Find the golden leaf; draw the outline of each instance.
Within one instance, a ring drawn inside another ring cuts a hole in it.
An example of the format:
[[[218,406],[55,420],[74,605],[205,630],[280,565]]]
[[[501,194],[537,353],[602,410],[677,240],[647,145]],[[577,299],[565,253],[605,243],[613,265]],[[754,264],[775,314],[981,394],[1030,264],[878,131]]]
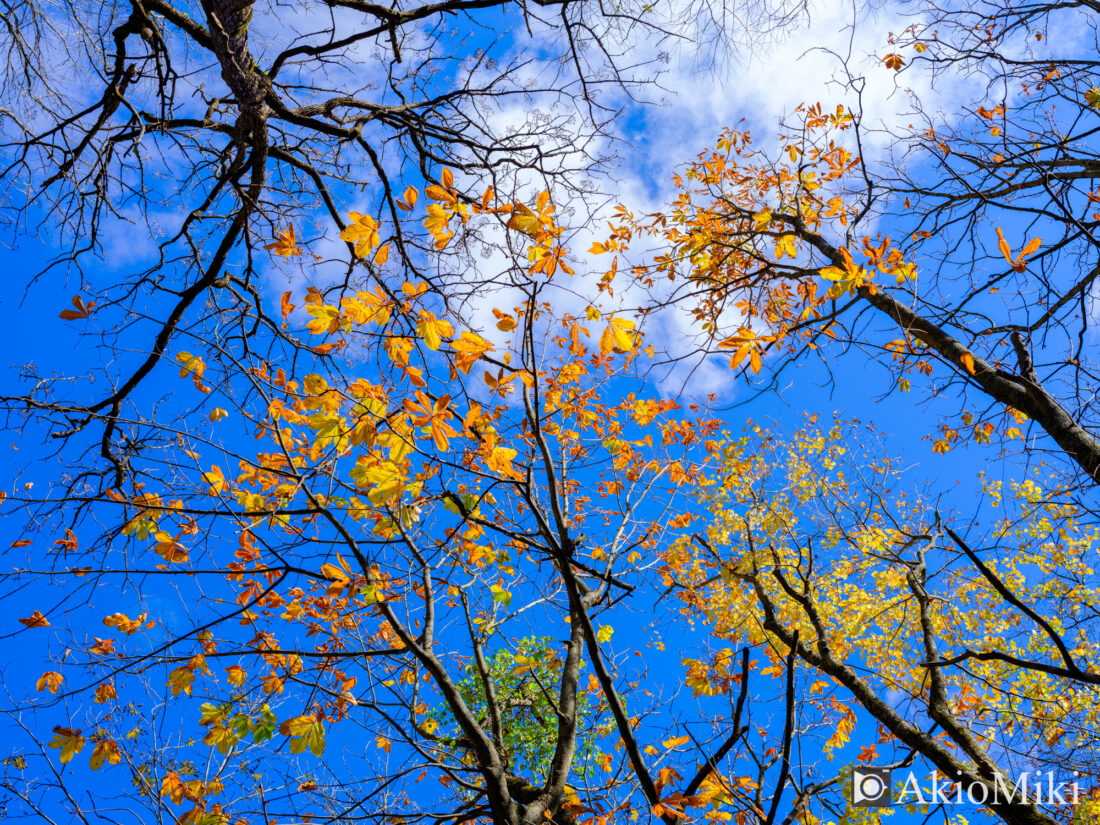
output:
[[[63,681],[62,675],[55,671],[50,671],[42,674],[36,684],[36,691],[40,692],[47,689],[51,693],[57,693]]]

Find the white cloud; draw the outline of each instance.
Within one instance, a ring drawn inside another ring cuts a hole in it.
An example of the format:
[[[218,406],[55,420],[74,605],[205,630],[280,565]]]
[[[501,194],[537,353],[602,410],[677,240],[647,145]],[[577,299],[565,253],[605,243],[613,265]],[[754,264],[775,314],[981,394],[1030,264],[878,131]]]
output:
[[[877,157],[894,142],[887,132],[903,128],[911,121],[911,94],[918,96],[925,110],[938,110],[944,102],[955,108],[972,92],[960,94],[960,82],[943,79],[934,89],[928,74],[913,70],[898,74],[885,66],[881,57],[893,50],[887,39],[915,21],[895,2],[855,16],[850,2],[843,0],[818,0],[809,4],[806,16],[720,62],[701,66],[697,53],[683,46],[668,53],[667,71],[658,80],[665,92],[659,106],[629,108],[618,135],[628,148],[618,172],[620,192],[643,205],[656,204],[671,191],[668,180],[674,170],[714,143],[724,127],[750,130],[761,147],[775,141],[780,121],[793,115],[799,105],[819,102],[830,110],[838,104],[862,109],[869,142],[863,147]],[[637,49],[658,55],[664,43],[642,42]]]
[[[981,100],[982,87],[967,79],[940,78],[935,86],[930,75],[913,67],[898,74],[883,63],[882,56],[893,51],[888,38],[918,21],[895,2],[881,4],[872,12],[854,10],[850,0],[817,0],[787,22],[753,39],[751,20],[735,52],[720,60],[700,44],[706,36],[689,34],[679,42],[664,33],[679,20],[690,20],[680,31],[690,30],[700,5],[692,0],[676,0],[652,28],[634,27],[622,55],[634,64],[664,67],[654,86],[640,89],[651,100],[636,103],[623,96],[616,101],[624,110],[613,122],[609,148],[616,148],[621,160],[600,183],[610,196],[609,204],[624,203],[637,214],[664,209],[674,193],[672,175],[716,141],[725,126],[752,132],[756,146],[772,154],[779,148],[780,122],[795,117],[798,106],[819,102],[830,111],[838,104],[863,112],[863,155],[871,164],[887,162],[897,134],[914,122],[913,98],[920,100],[922,110],[950,120],[961,107]],[[659,382],[668,392],[680,392],[686,384],[694,395],[729,392],[733,381],[724,357],[690,358],[669,371]],[[650,341],[678,346],[681,354],[692,351],[698,330],[686,312],[677,310],[650,324]],[[576,211],[575,225],[583,226],[569,247],[580,254],[605,233],[608,208],[589,214],[578,199],[562,205]],[[552,33],[536,30],[530,38],[521,37],[515,47],[546,61],[545,71],[558,71],[561,64],[550,58]],[[563,296],[562,310],[576,312],[588,289],[594,299],[597,274],[575,278],[568,286],[583,298]],[[619,306],[639,300],[637,295],[626,291],[616,295]],[[585,259],[578,271],[604,263],[601,259]],[[500,115],[511,122],[521,115],[513,109]]]
[[[663,11],[655,5],[652,28],[636,25],[624,30],[613,20],[608,44],[617,38],[619,66],[634,66],[634,73],[656,78],[656,85],[641,88],[642,102],[612,91],[607,73],[599,78],[604,102],[622,111],[610,124],[610,138],[583,148],[591,154],[617,152],[621,160],[599,183],[607,198],[587,199],[577,192],[562,192],[557,205],[577,230],[568,245],[579,262],[577,277],[563,280],[552,296],[556,312],[579,314],[598,297],[596,286],[605,260],[586,256],[585,251],[605,234],[608,207],[622,201],[639,214],[664,208],[673,192],[672,174],[714,142],[724,126],[753,130],[756,146],[777,146],[778,123],[803,103],[854,106],[858,97],[851,81],[856,76],[866,123],[877,127],[864,149],[881,158],[892,144],[886,130],[904,127],[911,100],[899,80],[913,88],[926,110],[937,110],[947,88],[932,89],[929,77],[910,71],[898,75],[883,65],[881,56],[890,50],[887,37],[912,22],[893,1],[855,19],[850,1],[818,0],[785,24],[758,36],[751,34],[768,28],[750,20],[732,24],[736,52],[717,60],[702,36],[690,34],[700,8],[699,0],[676,0]],[[551,118],[558,127],[552,144],[569,143],[568,128],[575,131],[580,152],[584,102],[511,95],[482,101],[479,114],[498,136],[527,132],[533,122],[543,128]],[[550,88],[568,78],[568,49],[562,42],[559,19],[514,28],[512,53],[501,60],[525,63],[518,78],[521,89]],[[673,393],[688,382],[694,394],[728,391],[732,381],[724,358],[692,359],[666,373],[660,384]],[[349,55],[356,71],[341,70],[327,80],[337,86],[349,82],[369,94],[384,86],[382,45],[358,46]],[[468,320],[490,338],[497,339],[492,307],[508,308],[519,301],[505,289],[479,291],[463,307]],[[678,310],[650,323],[650,341],[676,343],[682,353],[690,351],[698,331],[687,313]],[[323,235],[310,249],[324,257],[339,255],[339,242],[326,214],[317,213],[314,229]],[[498,249],[483,259],[472,259],[479,281],[507,271],[508,257]],[[522,172],[513,183],[524,199],[533,198],[543,183],[533,172]],[[608,311],[639,302],[638,294],[620,286],[614,299],[600,302]],[[591,45],[578,56],[597,72],[601,60]],[[257,53],[271,49],[265,38],[279,39],[277,31],[257,32]],[[340,208],[373,211],[377,203],[360,197]],[[270,274],[267,286],[275,293],[287,287],[285,279]],[[557,156],[557,167],[579,167],[580,157]],[[461,83],[469,67],[455,61],[453,81]],[[779,18],[803,4],[780,0]],[[672,25],[689,34],[680,40],[667,36]],[[310,280],[324,282],[328,271],[312,271]],[[413,36],[417,49],[427,47],[417,31]],[[297,18],[298,31],[307,30],[309,20]],[[485,182],[460,180],[476,189]],[[342,266],[327,274],[342,278]]]

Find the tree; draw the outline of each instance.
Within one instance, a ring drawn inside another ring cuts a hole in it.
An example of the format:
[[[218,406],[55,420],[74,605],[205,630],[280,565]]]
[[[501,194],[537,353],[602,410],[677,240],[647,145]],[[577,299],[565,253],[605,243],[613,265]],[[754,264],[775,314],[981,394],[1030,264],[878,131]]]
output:
[[[1095,648],[1097,584],[1092,564],[1100,534],[1085,512],[1059,484],[1034,474],[1003,490],[999,482],[987,481],[978,519],[940,512],[924,490],[904,477],[879,441],[870,440],[856,427],[837,422],[827,429],[813,422],[787,440],[758,427],[723,447],[723,483],[700,496],[713,515],[707,530],[680,539],[667,555],[666,580],[679,591],[685,615],[704,615],[716,635],[736,644],[744,641],[803,660],[820,674],[811,691],[837,726],[826,748],[844,746],[860,724],[875,732],[859,758],[901,768],[927,766],[941,777],[900,798],[911,805],[937,802],[930,787],[943,787],[939,798],[981,804],[1010,824],[1059,822],[1068,808],[1079,822],[1094,816],[1097,743]],[[719,673],[706,662],[699,663],[697,689],[706,690]]]
[[[44,564],[32,558],[7,580],[12,588],[37,593],[49,582],[63,583],[67,596],[20,619],[28,634],[60,631],[64,647],[37,681],[34,724],[23,723],[29,704],[8,710],[33,742],[51,715],[54,737],[10,761],[4,786],[23,812],[66,810],[70,817],[94,819],[114,791],[152,816],[194,822],[313,817],[499,822],[567,822],[636,809],[673,823],[687,807],[711,806],[719,819],[728,807],[769,823],[794,821],[823,790],[836,795],[840,776],[806,773],[784,818],[769,783],[788,784],[791,743],[820,724],[795,725],[794,671],[790,666],[779,724],[750,731],[748,653],[726,682],[740,687],[733,719],[698,720],[710,732],[693,742],[645,702],[645,681],[612,653],[613,626],[604,616],[636,590],[650,589],[659,549],[692,521],[677,505],[685,490],[703,484],[717,423],[670,400],[614,391],[647,352],[635,319],[588,305],[578,316],[559,310],[573,277],[547,192],[531,206],[496,201],[491,190],[469,208],[459,201],[446,171],[424,194],[427,228],[440,238],[501,221],[525,246],[522,303],[495,313],[494,341],[462,327],[425,283],[404,282],[394,293],[364,289],[333,304],[312,287],[299,314],[284,295],[287,334],[314,339],[314,373],[301,360],[294,375],[258,356],[233,362],[248,392],[211,381],[204,356],[178,351],[179,381],[196,406],[172,450],[170,475],[67,500],[78,513]],[[343,234],[359,255],[383,267],[376,219],[356,213]],[[81,804],[80,777],[65,769],[79,757],[93,771],[124,764],[128,773],[98,782],[90,805]],[[236,420],[260,443],[216,437],[217,428]],[[337,339],[351,359],[342,372],[323,354]],[[729,780],[732,759],[755,756],[755,772]],[[124,609],[103,615],[101,593],[117,593]],[[360,766],[344,769],[331,754],[333,741]],[[53,502],[21,493],[10,504],[34,508]],[[530,639],[534,628],[561,628],[547,642]],[[25,537],[14,544],[38,556],[42,541]],[[162,722],[178,712],[184,721],[165,738]],[[111,629],[102,636],[81,635],[100,624]],[[90,518],[107,526],[88,538]],[[593,675],[581,683],[582,658]]]
[[[21,740],[4,763],[8,812],[51,819],[210,822],[314,817],[509,822],[570,821],[580,812],[638,806],[669,819],[682,804],[759,805],[763,781],[728,787],[723,778],[752,713],[738,709],[735,737],[708,763],[683,784],[673,767],[654,768],[634,729],[647,711],[624,666],[602,652],[614,632],[603,612],[646,580],[663,534],[683,527],[675,495],[701,479],[709,421],[672,418],[674,401],[612,391],[639,356],[639,319],[598,306],[561,304],[570,270],[550,195],[575,200],[592,192],[580,174],[601,158],[617,94],[649,75],[632,34],[647,27],[670,37],[648,5],[450,2],[387,8],[355,0],[298,4],[133,2],[17,5],[2,12],[9,37],[4,116],[12,224],[39,228],[60,252],[31,282],[57,296],[60,276],[75,276],[59,318],[87,330],[88,345],[59,375],[25,369],[25,386],[3,399],[27,441],[44,436],[61,465],[45,490],[22,483],[4,503],[10,519],[24,520],[6,596],[41,600],[22,617],[19,643],[49,662],[32,681],[37,701],[15,698],[5,709]],[[531,742],[512,692],[521,673],[555,715]],[[557,648],[528,671],[532,635],[544,623],[563,630]],[[541,63],[514,56],[507,27],[522,27],[552,59]],[[601,756],[598,782],[589,782],[597,738],[618,739],[627,767]],[[675,758],[686,743],[663,720],[647,733]],[[292,287],[274,302],[269,259],[287,269]],[[752,748],[794,739],[797,729],[758,733]],[[522,127],[511,125],[510,101],[539,107]],[[773,10],[754,4],[736,11],[766,21]],[[693,24],[712,11],[706,3],[682,16]],[[496,271],[475,259],[486,251],[498,258]],[[596,683],[578,681],[585,656]],[[730,735],[720,719],[705,738]],[[180,375],[167,386],[165,361]]]
[[[6,760],[3,787],[11,814],[76,820],[488,822],[606,823],[613,818],[799,825],[878,820],[852,805],[849,756],[870,762],[880,744],[900,761],[948,770],[966,792],[990,785],[1026,760],[1095,769],[1091,489],[1068,476],[1032,480],[1031,453],[1044,449],[1094,479],[1087,405],[1044,390],[1058,340],[1040,340],[1087,291],[1026,228],[999,224],[1000,291],[1027,296],[1034,262],[1043,262],[1052,310],[982,349],[963,324],[979,302],[947,273],[926,290],[926,272],[984,248],[952,239],[953,211],[971,207],[953,155],[920,131],[906,146],[939,151],[908,176],[861,159],[862,114],[807,105],[776,160],[733,131],[681,177],[682,195],[668,214],[636,218],[624,207],[593,258],[570,254],[560,198],[575,181],[556,150],[493,133],[483,102],[495,93],[539,94],[519,64],[494,77],[487,52],[462,65],[456,91],[431,66],[463,57],[445,29],[423,27],[449,13],[487,14],[480,3],[421,6],[407,12],[337,3],[322,35],[286,44],[283,18],[252,16],[252,5],[204,3],[200,24],[170,5],[109,6],[108,91],[16,130],[17,172],[45,168],[53,220],[69,215],[67,263],[104,242],[102,216],[137,204],[155,221],[157,201],[215,171],[147,268],[81,291],[60,318],[98,333],[112,390],[91,402],[87,383],[30,372],[31,388],[5,400],[69,462],[47,490],[17,485],[3,505],[28,531],[13,544],[7,597],[27,605],[16,642],[45,661],[5,710],[21,742]],[[936,453],[997,435],[1026,444],[1008,516],[983,525],[920,497],[894,493],[900,477],[883,446],[861,464],[846,429],[730,440],[710,400],[665,394],[653,371],[684,349],[658,337],[662,311],[693,311],[701,356],[728,355],[733,369],[772,379],[816,351],[827,368],[840,363],[836,344],[871,349],[895,370],[898,391],[945,364],[964,410],[929,431]],[[580,35],[602,42],[624,19],[578,6],[489,7],[552,35],[573,63],[582,112],[600,119]],[[102,54],[89,19],[26,5],[21,29],[70,45],[73,60]],[[357,46],[370,42],[388,56],[382,101],[352,90]],[[988,807],[1008,823],[1051,823],[1051,805],[1018,799]],[[10,52],[32,95],[51,80],[29,38]],[[891,46],[951,64],[951,44],[913,28]],[[298,232],[313,206],[318,199],[343,241],[336,265],[322,229]],[[295,274],[278,301],[264,291],[260,261],[272,258]],[[177,88],[208,95],[202,81],[230,90],[186,116],[175,111]],[[1070,97],[1092,70],[1084,63],[1033,88]],[[656,261],[626,258],[642,232],[667,243]],[[1063,130],[1051,127],[1015,147],[1056,154]],[[152,138],[166,141],[160,175],[140,180]],[[900,245],[876,234],[884,222],[909,220]],[[984,66],[1013,65],[980,46],[962,54]],[[987,182],[971,202],[984,208],[1009,194]],[[170,389],[151,378],[165,360],[180,372]],[[891,50],[882,70],[901,70],[908,58]],[[1069,815],[1086,820],[1092,801],[1075,801]],[[870,317],[896,328],[883,342]],[[666,619],[679,598],[684,622]],[[996,363],[1012,346],[1015,368]],[[350,190],[367,182],[366,206]]]
[[[894,385],[906,392],[911,374],[939,361],[948,369],[936,392],[955,387],[978,393],[1000,430],[1005,407],[1027,417],[1095,482],[1100,467],[1087,387],[1091,374],[1084,343],[1092,322],[1086,307],[1093,271],[1092,123],[1097,111],[1092,57],[1044,31],[1093,22],[1092,10],[1075,3],[1030,5],[990,2],[974,8],[929,10],[930,18],[894,38],[882,70],[925,65],[954,81],[965,71],[987,81],[988,100],[943,123],[923,112],[914,97],[914,125],[905,133],[887,135],[898,147],[890,163],[877,163],[860,153],[872,133],[868,112],[815,105],[800,109],[774,157],[751,146],[747,133],[729,131],[678,180],[684,195],[670,212],[648,223],[625,221],[620,232],[654,231],[670,242],[670,253],[655,264],[656,274],[682,273],[679,292],[658,299],[675,304],[678,294],[699,291],[701,331],[713,339],[718,317],[737,302],[746,319],[745,338],[721,335],[717,343],[758,372],[763,352],[782,350],[802,359],[829,339],[875,348],[894,368]],[[963,428],[945,428],[940,449],[986,426],[981,412],[972,412]],[[903,335],[881,344],[872,333],[890,327]],[[818,272],[829,282],[828,290],[819,290]]]
[[[278,235],[284,255],[296,251],[302,227],[329,262],[324,290],[347,295],[380,273],[334,237],[348,227],[346,203],[385,223],[386,246],[409,280],[424,281],[458,311],[471,296],[510,287],[510,272],[473,264],[489,246],[470,232],[444,250],[439,238],[402,219],[401,194],[407,185],[444,184],[465,209],[472,203],[466,187],[494,186],[508,200],[545,189],[579,204],[596,195],[585,175],[608,157],[609,125],[624,94],[648,81],[652,72],[635,47],[640,30],[673,35],[646,6],[605,8],[598,3],[461,0],[392,7],[355,0],[256,3],[252,0],[65,2],[16,3],[2,14],[10,39],[4,71],[5,182],[11,194],[7,216],[15,228],[39,228],[59,252],[33,281],[59,288],[51,279],[67,275],[77,320],[95,308],[95,330],[133,325],[122,340],[105,333],[89,369],[111,387],[103,395],[61,392],[65,379],[28,371],[25,391],[5,396],[6,409],[35,411],[57,439],[96,449],[108,465],[83,469],[102,478],[99,491],[126,482],[135,451],[157,437],[154,428],[122,433],[150,410],[138,389],[180,340],[209,342],[225,354],[207,361],[211,380],[233,383],[232,361],[242,350],[284,363],[309,346],[280,331],[281,318],[270,308],[263,247]],[[519,29],[540,46],[537,57],[527,57],[510,32]],[[136,260],[134,266],[100,275],[101,260]],[[101,373],[107,350],[118,355],[118,367]],[[460,170],[457,183],[440,180],[442,169]],[[766,24],[772,13],[762,4],[756,16]]]
[[[503,748],[516,772],[513,782],[516,793],[521,796],[525,788],[520,783],[527,780],[526,793],[536,795],[541,791],[537,784],[550,772],[558,740],[557,731],[558,706],[549,687],[554,685],[562,664],[552,637],[528,637],[517,641],[514,652],[501,650],[486,659],[485,666],[489,678],[483,681],[475,666],[468,666],[468,675],[458,683],[459,692],[475,718],[484,726],[489,720],[491,704],[497,704],[503,738]],[[472,749],[473,744],[458,727],[450,713],[442,707],[433,715],[442,745],[455,751]],[[591,778],[604,757],[591,740],[578,737],[577,772],[581,778]],[[589,730],[594,705],[593,692],[578,693],[577,730]],[[493,685],[495,696],[491,701],[486,695],[487,684]],[[569,789],[564,792],[575,801],[579,799],[575,790]]]
[[[972,8],[928,7],[926,17],[893,40],[882,70],[924,65],[954,80],[964,71],[987,81],[990,98],[944,123],[916,108],[912,130],[894,136],[896,152],[887,164],[863,156],[873,113],[814,105],[801,108],[776,151],[755,148],[747,132],[729,131],[676,180],[681,194],[666,213],[637,217],[625,211],[606,246],[623,255],[639,232],[664,240],[665,254],[635,268],[651,313],[689,303],[699,324],[697,357],[730,352],[730,364],[767,392],[815,354],[827,370],[862,369],[869,362],[888,367],[887,394],[926,386],[932,412],[923,431],[937,454],[966,444],[995,445],[1009,462],[988,468],[983,497],[951,496],[942,504],[901,494],[882,446],[849,460],[852,447],[838,432],[803,432],[774,446],[763,435],[727,447],[722,490],[702,494],[713,524],[669,553],[668,581],[725,639],[766,645],[775,657],[796,656],[846,696],[842,718],[874,720],[897,765],[923,761],[979,795],[1027,766],[1078,767],[1095,787],[1096,581],[1092,565],[1099,458],[1093,415],[1093,365],[1089,352],[1095,238],[1094,145],[1097,82],[1094,61],[1063,35],[1072,26],[1095,26],[1094,5],[987,3]],[[1016,791],[1010,804],[988,806],[1006,822],[1051,822],[1064,811]],[[972,501],[1001,507],[1003,472],[1006,516],[990,522],[971,514]],[[1088,821],[1095,811],[1086,802],[1071,808],[1076,821]],[[887,697],[892,690],[906,698],[901,707]]]

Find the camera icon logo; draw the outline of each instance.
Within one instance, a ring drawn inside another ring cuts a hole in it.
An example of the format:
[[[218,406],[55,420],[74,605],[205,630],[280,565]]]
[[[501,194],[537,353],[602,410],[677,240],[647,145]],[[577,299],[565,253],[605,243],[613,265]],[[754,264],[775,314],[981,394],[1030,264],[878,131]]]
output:
[[[892,778],[890,769],[868,767],[854,768],[851,779],[852,783],[852,799],[854,807],[887,807],[892,805]]]

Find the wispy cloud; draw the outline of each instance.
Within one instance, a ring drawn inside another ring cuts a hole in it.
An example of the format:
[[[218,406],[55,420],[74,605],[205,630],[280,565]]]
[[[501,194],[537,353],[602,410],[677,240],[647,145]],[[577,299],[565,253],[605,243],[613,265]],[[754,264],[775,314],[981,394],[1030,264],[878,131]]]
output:
[[[893,51],[889,37],[920,21],[896,2],[884,3],[869,12],[843,0],[818,0],[773,28],[756,21],[763,34],[730,42],[731,50],[723,54],[707,48],[707,32],[696,31],[698,4],[687,0],[675,0],[653,28],[635,27],[624,53],[634,64],[649,64],[664,71],[654,76],[655,85],[638,92],[649,99],[639,102],[621,97],[622,114],[614,120],[608,148],[615,148],[620,160],[600,182],[613,203],[622,203],[640,213],[664,209],[673,194],[672,176],[703,150],[713,146],[725,126],[753,132],[755,144],[766,151],[779,149],[780,123],[795,116],[799,105],[819,102],[830,110],[838,104],[862,112],[864,128],[863,155],[872,164],[889,162],[896,135],[915,123],[913,101],[919,99],[923,112],[934,112],[947,121],[982,94],[981,87],[969,79],[940,78],[934,86],[931,76],[916,68],[899,73],[884,64],[883,56]],[[662,382],[669,391],[681,392],[689,384],[693,395],[730,394],[733,378],[721,357],[689,359],[669,371]],[[687,313],[668,312],[650,328],[650,338],[682,355],[693,350],[698,331]],[[566,203],[575,213],[575,224],[593,227],[579,233],[571,245],[579,253],[599,238],[607,208],[587,214],[583,203]],[[595,297],[595,276],[581,276],[571,284],[574,295]],[[516,41],[517,50],[548,51],[542,32]],[[690,19],[683,38],[671,38],[664,34],[681,19]],[[616,298],[627,305],[636,297],[624,290]],[[774,12],[781,17],[791,9],[780,8]]]
[[[553,296],[556,312],[579,314],[596,299],[604,260],[586,256],[585,250],[604,235],[611,206],[620,202],[641,213],[663,209],[673,194],[672,175],[703,150],[713,145],[724,126],[752,130],[756,146],[778,148],[779,124],[805,102],[862,109],[869,131],[862,149],[872,162],[885,162],[894,139],[888,135],[904,130],[912,119],[912,96],[919,98],[924,112],[946,110],[948,119],[975,92],[945,80],[933,87],[930,76],[914,69],[897,74],[881,58],[892,50],[888,37],[917,21],[897,2],[880,4],[870,13],[842,0],[819,0],[772,8],[781,23],[770,27],[759,20],[733,23],[729,52],[714,51],[708,32],[691,28],[701,24],[699,0],[676,0],[663,8],[654,5],[652,27],[636,26],[607,33],[620,67],[656,82],[636,89],[638,98],[612,91],[608,74],[595,73],[603,103],[619,114],[610,121],[608,136],[586,144],[585,103],[565,96],[515,95],[481,101],[479,114],[497,135],[527,132],[532,124],[555,123],[554,148],[570,142],[563,129],[576,128],[577,158],[562,155],[554,162],[565,169],[583,166],[582,150],[590,155],[616,154],[619,160],[595,181],[603,195],[590,198],[576,192],[560,192],[559,208],[574,231],[568,246],[580,258],[577,277],[564,280]],[[518,81],[531,90],[559,86],[572,70],[557,21],[533,21],[513,27],[511,50],[501,59],[523,64]],[[722,359],[690,360],[669,372],[663,382],[672,393],[689,381],[693,394],[730,393],[732,376]],[[688,353],[693,349],[697,331],[689,315],[669,312],[650,326],[651,341]],[[495,339],[493,307],[509,308],[515,302],[507,290],[483,290],[464,304],[465,320]],[[512,261],[498,248],[474,263],[480,279],[507,271]],[[534,172],[518,174],[514,183],[518,197],[533,198],[544,183]],[[602,295],[601,307],[610,310],[637,303],[640,297],[621,287],[612,301]],[[334,231],[312,251],[337,253]],[[591,69],[599,63],[595,56],[578,57]],[[469,69],[455,64],[459,83]],[[319,215],[316,230],[327,224],[327,216]],[[475,189],[485,183],[460,179]],[[669,36],[674,27],[685,36]]]

